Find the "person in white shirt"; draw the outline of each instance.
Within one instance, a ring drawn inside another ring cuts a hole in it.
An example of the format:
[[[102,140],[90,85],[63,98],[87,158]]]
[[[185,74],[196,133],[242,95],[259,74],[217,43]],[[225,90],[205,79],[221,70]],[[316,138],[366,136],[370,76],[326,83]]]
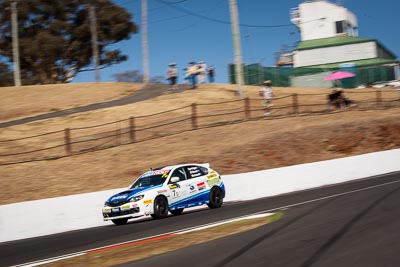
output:
[[[189,80],[192,86],[191,89],[195,89],[196,87],[197,81],[197,77],[199,73],[199,70],[197,64],[194,62],[189,62],[189,65],[187,69]]]
[[[269,80],[265,80],[267,81],[264,81],[263,85],[260,89],[259,91],[259,95],[263,97],[262,103],[265,110],[265,115],[267,115],[269,114],[268,110],[272,105],[271,100],[273,96],[273,92],[271,86],[271,81]]]
[[[169,80],[170,88],[170,90],[174,90],[178,89],[177,86],[178,71],[176,67],[176,63],[170,63],[168,68],[167,71],[167,80]]]
[[[199,72],[199,82],[200,84],[204,84],[206,82],[207,70],[207,66],[205,62],[204,61],[200,61],[198,64]]]

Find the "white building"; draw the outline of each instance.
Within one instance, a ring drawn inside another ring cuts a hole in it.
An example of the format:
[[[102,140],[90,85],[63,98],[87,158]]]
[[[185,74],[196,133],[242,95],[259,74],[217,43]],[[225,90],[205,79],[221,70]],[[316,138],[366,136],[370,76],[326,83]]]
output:
[[[292,22],[298,27],[301,37],[301,43],[297,46],[293,52],[293,66],[296,72],[301,74],[292,78],[292,85],[297,86],[321,86],[330,87],[330,82],[321,83],[322,77],[336,69],[340,69],[344,65],[357,67],[384,66],[391,64],[397,65],[394,69],[393,73],[398,73],[398,62],[395,55],[376,40],[367,38],[358,37],[358,28],[357,19],[354,14],[344,7],[326,0],[316,0],[312,1],[305,1],[296,8],[291,9],[290,13]]]
[[[315,1],[306,1],[300,4],[298,8],[291,9],[291,21],[299,28],[301,36],[301,40],[304,41],[325,38],[341,35],[354,36],[358,36],[357,18],[354,14],[345,8],[324,0],[319,0]]]

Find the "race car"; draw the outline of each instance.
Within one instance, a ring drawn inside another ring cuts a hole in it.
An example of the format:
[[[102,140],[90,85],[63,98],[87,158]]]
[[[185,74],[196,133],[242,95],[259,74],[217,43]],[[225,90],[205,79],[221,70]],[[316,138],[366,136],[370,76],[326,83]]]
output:
[[[126,190],[110,197],[104,204],[102,211],[104,220],[111,221],[117,225],[122,225],[127,223],[128,219],[149,215],[155,219],[159,219],[167,217],[169,212],[173,215],[180,215],[186,207],[187,208],[207,204],[210,209],[218,208],[222,206],[225,195],[225,187],[220,175],[214,170],[210,168],[209,163],[203,164],[185,164],[168,166],[152,169],[142,175]]]

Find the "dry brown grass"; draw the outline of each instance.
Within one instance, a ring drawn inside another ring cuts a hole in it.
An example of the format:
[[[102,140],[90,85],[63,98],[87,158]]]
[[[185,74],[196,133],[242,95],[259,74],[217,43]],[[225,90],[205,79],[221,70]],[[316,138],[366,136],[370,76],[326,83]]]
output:
[[[56,160],[5,166],[0,166],[1,187],[6,194],[0,194],[1,204],[116,188],[127,186],[137,175],[151,167],[182,162],[210,162],[211,166],[223,174],[244,172],[354,155],[400,147],[400,114],[398,109],[341,112],[315,116],[300,116],[276,120],[259,120],[193,131],[143,142]],[[166,93],[153,99],[129,105],[87,112],[0,129],[0,140],[15,138],[76,127],[101,124],[134,116],[146,115],[196,103],[211,103],[239,99],[235,94],[235,85],[202,85],[198,90],[190,90],[179,93]],[[77,103],[91,103],[87,94],[82,101],[78,95],[60,94],[55,88],[39,89],[41,93],[26,93],[30,90],[36,91],[38,87],[32,87],[21,90],[8,88],[7,95],[19,99],[18,92],[35,96],[34,109],[14,107],[20,117],[30,116],[30,110],[48,110],[48,99],[54,99],[58,109],[65,109]],[[274,88],[275,98],[284,97],[293,93],[312,94],[299,101],[313,103],[320,101],[323,106],[326,102],[327,89],[285,88]],[[116,97],[131,90],[130,84],[116,84],[115,92],[112,84],[106,84],[100,91],[114,91],[99,100],[97,93],[98,85],[86,85],[94,102]],[[254,105],[259,104],[257,87],[247,86],[245,90],[247,96],[254,99]],[[35,139],[37,144],[21,141],[21,146],[34,148],[47,139]],[[1,146],[0,152],[17,150],[17,148]],[[199,112],[208,113],[207,106],[199,106]],[[32,99],[27,100],[21,107],[28,106]],[[357,97],[368,97],[364,94],[357,94]],[[393,91],[386,91],[396,97]],[[173,116],[181,116],[178,111]],[[5,117],[10,118],[4,110]]]
[[[101,83],[97,84],[89,83],[81,83],[77,84],[65,84],[33,86],[9,87],[0,87],[0,122],[9,121],[30,116],[62,110],[115,99],[136,91],[142,88],[144,84],[124,83]]]

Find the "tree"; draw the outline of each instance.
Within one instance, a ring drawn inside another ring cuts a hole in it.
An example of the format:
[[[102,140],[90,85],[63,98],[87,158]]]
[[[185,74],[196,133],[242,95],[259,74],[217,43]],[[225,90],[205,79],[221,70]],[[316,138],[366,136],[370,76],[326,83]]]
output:
[[[112,75],[114,79],[118,82],[131,82],[142,83],[143,81],[143,74],[141,73],[137,70],[132,70],[134,71],[126,71],[122,73],[117,73]],[[162,76],[155,76],[150,78],[150,83],[163,83],[164,77]]]
[[[162,76],[154,76],[150,77],[150,83],[155,83],[159,84],[164,83],[165,78]]]
[[[104,68],[127,60],[127,56],[122,54],[119,50],[109,48],[114,44],[123,40],[129,39],[130,35],[137,32],[137,25],[131,22],[132,15],[122,8],[116,5],[110,0],[25,0],[18,2],[18,26],[20,50],[20,67],[23,84],[41,84],[70,82],[79,72],[91,70],[92,57],[91,38],[89,15],[89,6],[92,5],[96,8],[98,43],[100,62],[100,68]],[[12,49],[11,26],[10,0],[0,1],[0,55],[12,62]]]
[[[114,79],[118,82],[129,82],[142,83],[143,81],[143,76],[138,70],[135,70],[131,71],[126,71],[122,73],[117,73],[112,75]]]
[[[13,76],[12,72],[11,72],[6,64],[2,63],[0,63],[0,86],[12,86],[14,82],[13,80]]]

